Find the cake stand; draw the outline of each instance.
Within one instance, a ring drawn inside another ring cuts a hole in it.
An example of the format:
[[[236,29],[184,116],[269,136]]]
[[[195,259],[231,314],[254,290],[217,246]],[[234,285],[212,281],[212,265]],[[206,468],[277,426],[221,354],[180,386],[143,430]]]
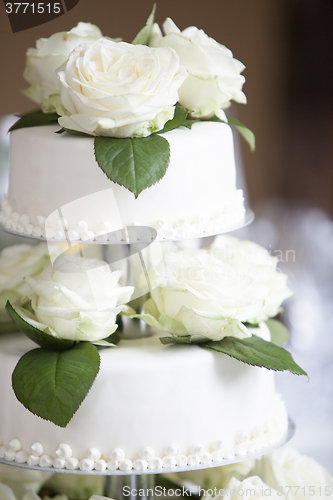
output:
[[[145,500],[153,500],[155,496],[155,478],[157,474],[192,471],[228,465],[246,460],[254,459],[273,451],[287,443],[293,436],[295,432],[295,426],[291,419],[288,420],[288,428],[282,438],[273,444],[252,453],[218,461],[191,466],[179,466],[172,468],[137,470],[122,470],[88,471],[47,468],[42,468],[38,466],[30,466],[26,464],[20,464],[0,459],[0,464],[9,465],[26,469],[55,473],[90,476],[97,475],[104,477],[104,495],[117,500],[134,500],[138,498]],[[190,237],[158,240],[157,231],[151,228],[140,228],[150,230],[150,238],[137,240],[135,233],[138,229],[135,225],[110,233],[110,240],[102,241],[91,240],[85,241],[71,241],[67,238],[62,240],[51,239],[47,241],[45,237],[23,234],[0,225],[0,229],[10,234],[30,239],[52,243],[64,243],[68,245],[67,250],[76,245],[79,246],[81,252],[81,245],[104,245],[103,253],[105,257],[108,246],[112,257],[108,256],[108,263],[117,262],[138,252],[147,280],[148,272],[142,254],[143,250],[155,241],[159,243],[170,242],[181,242],[185,240],[194,240],[226,233],[242,228],[251,223],[254,218],[253,212],[247,209],[242,223],[218,232],[194,234]],[[135,336],[146,336],[143,330],[135,326],[133,321],[132,328]],[[130,325],[126,325],[126,332],[124,338],[131,338]]]

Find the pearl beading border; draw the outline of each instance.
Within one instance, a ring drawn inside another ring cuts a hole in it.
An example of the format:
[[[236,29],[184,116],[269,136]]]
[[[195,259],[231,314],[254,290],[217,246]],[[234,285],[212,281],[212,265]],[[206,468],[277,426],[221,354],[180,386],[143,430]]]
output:
[[[213,462],[220,462],[224,459],[230,460],[237,456],[246,459],[246,455],[260,451],[280,441],[288,430],[288,418],[284,403],[281,399],[280,395],[276,395],[276,403],[273,417],[263,425],[255,427],[249,431],[244,429],[236,433],[234,446],[226,448],[222,440],[213,441],[211,451],[205,451],[202,446],[198,444],[190,447],[188,455],[182,454],[179,446],[175,443],[166,446],[163,457],[156,457],[154,449],[148,445],[139,452],[139,457],[133,460],[127,458],[123,449],[115,448],[108,454],[103,455],[97,448],[89,448],[80,460],[74,457],[70,445],[63,443],[59,444],[54,457],[45,454],[43,445],[38,442],[32,443],[29,452],[22,450],[22,445],[20,440],[16,438],[11,439],[6,448],[0,436],[0,458],[6,461],[35,467],[46,468],[77,470],[89,472],[94,470],[102,472],[107,470],[136,471],[151,469],[157,470],[166,469],[172,469],[176,467],[196,466]]]
[[[48,218],[39,215],[34,219],[28,214],[20,214],[14,210],[6,198],[0,204],[0,223],[9,231],[20,233],[25,236],[29,236],[48,240],[77,242],[84,241],[96,241],[102,243],[108,242],[113,243],[122,242],[120,231],[114,231],[111,222],[106,220],[100,223],[97,231],[93,232],[86,221],[80,220],[74,227],[68,220],[59,217],[50,228]],[[244,222],[245,211],[243,194],[242,190],[237,190],[229,200],[222,205],[220,210],[213,212],[210,218],[199,215],[194,216],[191,220],[179,217],[173,226],[162,220],[156,220],[152,225],[157,232],[157,241],[191,238],[197,238],[207,235],[217,234],[240,227]],[[131,241],[137,241],[148,242],[154,239],[153,233],[147,228],[140,228],[139,221],[134,221],[131,227]],[[132,226],[138,226],[137,232]]]

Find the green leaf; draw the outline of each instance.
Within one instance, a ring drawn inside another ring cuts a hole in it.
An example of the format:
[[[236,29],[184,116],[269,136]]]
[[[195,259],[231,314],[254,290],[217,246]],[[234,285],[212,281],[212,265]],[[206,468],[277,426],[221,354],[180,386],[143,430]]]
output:
[[[244,339],[240,339],[233,337],[226,337],[220,341],[209,341],[206,337],[197,335],[191,336],[173,336],[160,338],[161,344],[199,344],[201,347],[210,349],[227,355],[250,365],[263,367],[277,371],[284,371],[286,370],[298,375],[307,375],[305,371],[296,364],[289,352],[272,342],[268,342],[255,335]]]
[[[17,116],[21,118],[8,130],[11,132],[18,129],[38,126],[51,125],[58,124],[58,119],[59,117],[57,113],[43,113],[41,109],[37,109]]]
[[[170,156],[170,150],[168,141],[164,138],[155,134],[142,138],[127,138],[123,139],[102,137],[95,137],[95,156],[98,164],[103,171],[111,181],[123,186],[133,193],[137,197],[145,189],[151,186],[157,182],[165,175]]]
[[[282,346],[283,345],[288,342],[289,338],[289,333],[287,329],[280,321],[273,319],[268,319],[268,320],[264,322],[266,323],[270,331],[271,335],[271,340],[277,344]]]
[[[185,335],[187,336],[182,336],[162,337],[159,339],[163,345],[173,344],[200,344],[209,342],[209,340],[207,337],[200,335]]]
[[[178,106],[176,106],[174,116],[172,119],[166,122],[163,129],[155,133],[159,134],[164,133],[179,127],[179,126],[183,125],[186,119],[188,112],[184,109]]]
[[[152,12],[151,13],[147,20],[146,24],[140,31],[136,36],[132,42],[132,44],[137,45],[137,44],[144,45],[148,45],[151,35],[154,22],[155,13],[156,9],[156,2],[153,6]]]
[[[305,371],[295,363],[290,353],[274,343],[265,341],[253,334],[250,338],[240,339],[233,337],[226,337],[220,341],[211,341],[206,344],[201,344],[202,346],[228,355],[250,365],[263,367],[277,371],[284,371],[286,370],[298,375],[307,375]]]
[[[42,348],[38,348],[27,353],[20,359],[13,373],[12,379],[13,389],[18,400],[32,413],[61,427],[65,427],[71,419],[88,393],[99,370],[100,362],[99,354],[94,346],[88,343],[78,343],[70,350],[59,352],[50,351]]]
[[[7,301],[6,307],[6,311],[16,324],[19,329],[29,338],[41,347],[57,351],[61,351],[70,349],[74,346],[75,342],[70,340],[59,339],[33,326],[26,321],[18,314],[9,301]]]
[[[95,137],[91,135],[86,133],[74,130],[68,129],[63,127],[63,128],[54,133],[61,134],[65,132],[75,135],[91,138]]]
[[[229,116],[227,116],[228,124],[233,125],[236,127],[239,132],[250,146],[251,151],[254,151],[256,147],[255,140],[255,136],[252,131],[236,119]]]
[[[202,121],[199,119],[195,118],[191,119],[193,118],[187,118],[182,124],[182,126],[187,127],[185,128],[191,129],[192,125],[197,122]]]

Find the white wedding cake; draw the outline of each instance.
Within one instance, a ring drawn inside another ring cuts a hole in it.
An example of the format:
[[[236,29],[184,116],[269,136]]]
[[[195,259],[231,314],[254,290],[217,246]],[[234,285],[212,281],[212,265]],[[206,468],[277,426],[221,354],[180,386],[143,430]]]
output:
[[[12,129],[9,192],[1,207],[0,222],[7,231],[48,241],[37,246],[21,245],[6,249],[0,258],[1,292],[0,328],[14,331],[0,339],[0,461],[34,467],[88,471],[190,468],[257,455],[284,441],[289,422],[283,401],[275,391],[273,369],[306,374],[280,345],[287,339],[284,327],[274,318],[280,311],[282,301],[291,295],[285,276],[276,269],[277,260],[259,246],[226,236],[218,238],[210,248],[184,251],[166,242],[218,234],[244,225],[245,215],[242,192],[236,188],[234,149],[230,122],[253,144],[253,134],[240,123],[224,114],[232,100],[245,103],[243,66],[229,50],[194,27],[180,32],[170,19],[164,25],[165,37],[151,18],[132,44],[105,39],[97,28],[82,22],[65,36],[59,32],[28,51],[25,75],[31,86],[26,92],[42,108],[22,116]],[[99,249],[89,258],[80,245],[63,245],[55,240],[109,244],[107,255],[112,255],[113,243],[122,242],[117,229],[137,226],[135,241],[153,242],[140,262],[149,255],[142,274],[150,291],[149,298],[136,293],[136,282],[127,283],[124,274],[103,260]],[[122,328],[123,323],[130,329],[139,322],[149,325],[146,338],[129,339]]]

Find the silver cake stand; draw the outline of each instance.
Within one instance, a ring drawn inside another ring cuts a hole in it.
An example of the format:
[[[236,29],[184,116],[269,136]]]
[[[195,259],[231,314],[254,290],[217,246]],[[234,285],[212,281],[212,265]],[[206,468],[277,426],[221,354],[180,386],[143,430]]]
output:
[[[50,243],[66,243],[72,245],[84,244],[105,245],[121,245],[136,244],[146,246],[155,240],[161,243],[187,240],[205,238],[227,233],[240,229],[250,224],[254,219],[254,214],[250,209],[246,209],[243,221],[226,227],[222,231],[221,229],[211,232],[202,232],[183,237],[156,239],[157,235],[157,231],[153,229],[152,231],[155,235],[148,239],[144,237],[140,240],[132,238],[127,229],[133,229],[135,232],[136,226],[132,226],[109,233],[112,238],[112,241],[99,241],[95,239],[83,240],[69,240],[68,238],[60,239],[51,239],[41,236],[37,236],[30,234],[25,234],[5,227],[3,223],[0,223],[0,230],[15,236],[40,241],[46,241]],[[147,227],[141,229],[152,229]],[[65,235],[68,233],[65,229]]]
[[[257,458],[274,451],[289,442],[295,433],[295,425],[289,417],[288,422],[288,428],[283,437],[275,443],[253,453],[249,453],[245,455],[206,464],[200,464],[196,466],[179,466],[172,468],[137,470],[124,471],[120,470],[88,471],[47,468],[42,468],[39,466],[30,466],[26,464],[20,464],[0,459],[0,464],[2,464],[30,470],[64,474],[92,476],[104,476],[104,495],[117,500],[136,500],[138,497],[143,500],[153,500],[155,497],[155,476],[158,474],[167,474],[181,472],[188,472],[211,468],[219,467]]]

